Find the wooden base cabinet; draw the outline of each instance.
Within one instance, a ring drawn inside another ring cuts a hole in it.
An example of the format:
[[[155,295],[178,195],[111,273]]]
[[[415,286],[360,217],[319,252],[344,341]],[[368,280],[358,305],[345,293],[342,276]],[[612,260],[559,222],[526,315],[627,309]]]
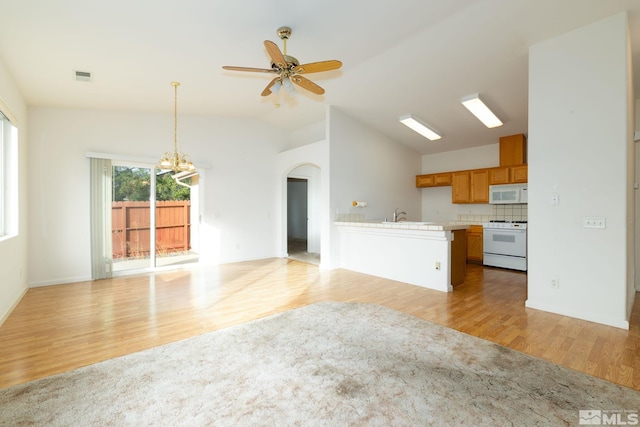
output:
[[[466,230],[453,230],[453,239],[451,243],[451,285],[454,287],[464,282],[466,274],[466,269],[465,254],[467,251],[467,243]]]
[[[480,225],[472,225],[467,229],[466,236],[467,240],[466,251],[466,256],[467,262],[478,263],[482,264],[483,260],[483,227]]]

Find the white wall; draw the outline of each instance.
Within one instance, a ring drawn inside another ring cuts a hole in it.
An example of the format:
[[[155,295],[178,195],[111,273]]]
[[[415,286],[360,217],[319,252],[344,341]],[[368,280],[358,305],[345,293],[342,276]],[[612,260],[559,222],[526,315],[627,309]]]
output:
[[[288,144],[284,147],[284,150],[291,150],[298,147],[320,141],[326,140],[326,121],[322,119],[322,121],[291,131],[290,140]]]
[[[366,220],[380,220],[392,217],[395,207],[407,213],[407,219],[416,221],[422,219],[420,191],[415,187],[415,176],[420,173],[420,156],[414,151],[372,130],[334,107],[330,107],[328,118],[331,170],[331,213],[351,213],[364,214]],[[356,200],[368,202],[367,208],[354,208],[351,203]],[[334,226],[331,240],[338,241],[337,230]],[[338,260],[337,245],[331,259]]]
[[[169,114],[155,114],[62,109],[58,108],[33,108],[30,112],[29,196],[30,200],[29,234],[29,283],[34,286],[85,280],[90,277],[89,244],[89,161],[84,155],[88,152],[101,152],[153,159],[173,148],[173,116]],[[210,168],[203,171],[201,183],[203,190],[202,216],[203,248],[209,248],[201,257],[203,263],[222,263],[277,256],[278,250],[276,235],[278,206],[273,164],[280,149],[288,137],[285,133],[255,121],[197,116],[179,116],[178,141],[184,151],[191,155],[194,161],[208,164]]]
[[[634,267],[635,290],[640,292],[640,226],[638,226],[640,219],[640,196],[637,189],[634,191],[635,221],[635,231],[634,252],[635,256]],[[638,166],[640,163],[640,143],[635,143],[635,155],[636,173],[635,182],[640,184],[640,176],[638,176]]]
[[[422,156],[422,174],[494,167],[499,166],[499,143],[476,147]],[[452,186],[419,189],[421,193],[422,221],[447,221],[456,220],[460,214],[485,215],[491,215],[493,209],[487,204],[452,204]]]
[[[528,299],[527,306],[625,328],[629,326],[627,313],[629,286],[633,285],[628,273],[628,237],[633,227],[632,218],[628,217],[628,203],[633,203],[629,190],[632,176],[626,157],[634,155],[629,123],[634,118],[628,104],[632,88],[628,83],[629,62],[626,14],[620,14],[530,47],[529,76],[529,247]],[[583,217],[601,216],[606,218],[606,229],[585,229],[582,225]],[[560,205],[551,205],[550,200],[553,193],[559,194]],[[551,279],[559,279],[559,289],[550,288]]]
[[[453,290],[451,283],[451,242],[453,235],[451,231],[432,232],[421,230],[406,230],[386,228],[375,228],[352,226],[338,226],[339,231],[341,255],[341,266],[346,269],[445,292],[449,292]],[[437,269],[433,267],[437,264],[441,266]]]
[[[637,189],[634,190],[635,224],[636,224],[634,236],[635,242],[634,248],[635,256],[635,290],[640,292],[640,227],[636,225],[639,223],[640,215],[640,195]],[[640,142],[635,142],[635,183],[640,183],[640,163]],[[635,103],[635,132],[640,132],[640,98]]]
[[[18,232],[17,236],[0,240],[0,324],[2,324],[13,308],[27,290],[27,270],[28,266],[27,245],[28,239],[27,210],[28,202],[27,198],[28,178],[27,170],[28,144],[28,127],[27,106],[12,78],[2,62],[0,62],[0,104],[7,114],[15,118],[18,134]]]
[[[333,212],[364,214],[366,219],[390,219],[396,207],[407,212],[407,219],[416,221],[421,219],[420,204],[420,192],[415,186],[415,176],[420,173],[420,157],[415,151],[376,132],[332,106],[329,118],[330,153],[332,170],[331,177],[331,204]],[[367,208],[356,208],[351,205],[354,200],[367,201]]]

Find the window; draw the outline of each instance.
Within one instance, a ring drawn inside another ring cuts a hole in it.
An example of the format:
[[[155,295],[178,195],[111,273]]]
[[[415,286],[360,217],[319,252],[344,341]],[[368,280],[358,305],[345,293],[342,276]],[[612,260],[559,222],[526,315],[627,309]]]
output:
[[[18,214],[18,202],[17,179],[18,175],[17,148],[17,128],[11,123],[7,117],[0,112],[0,238],[16,235],[18,230],[17,224]]]

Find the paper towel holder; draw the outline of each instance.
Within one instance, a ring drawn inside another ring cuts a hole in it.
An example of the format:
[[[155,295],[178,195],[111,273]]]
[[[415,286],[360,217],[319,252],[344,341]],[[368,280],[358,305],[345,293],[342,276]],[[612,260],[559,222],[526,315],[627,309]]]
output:
[[[358,207],[362,208],[367,207],[367,202],[365,201],[353,201],[352,204],[353,207]]]

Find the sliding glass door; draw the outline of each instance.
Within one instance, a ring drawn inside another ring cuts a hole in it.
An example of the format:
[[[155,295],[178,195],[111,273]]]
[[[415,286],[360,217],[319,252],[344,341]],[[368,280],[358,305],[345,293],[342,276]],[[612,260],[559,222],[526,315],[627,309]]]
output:
[[[182,180],[176,180],[173,172],[155,170],[155,180],[155,265],[159,267],[197,262],[199,258],[197,250],[198,214],[197,192],[198,184],[198,175]]]
[[[197,227],[192,228],[191,181],[198,181],[193,178],[183,181],[175,181],[172,173],[138,165],[114,163],[112,167],[112,252],[114,273],[126,271],[197,262],[198,255],[192,246],[192,234]]]

